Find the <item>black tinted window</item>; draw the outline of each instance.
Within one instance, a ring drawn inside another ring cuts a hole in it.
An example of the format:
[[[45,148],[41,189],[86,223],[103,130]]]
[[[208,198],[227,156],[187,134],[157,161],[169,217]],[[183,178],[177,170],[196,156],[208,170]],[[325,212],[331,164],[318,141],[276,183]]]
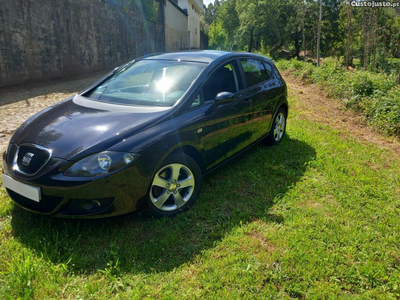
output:
[[[267,73],[266,69],[264,65],[261,61],[253,59],[241,59],[241,64],[244,70],[247,80],[248,86],[252,86],[258,84],[267,80],[270,78]]]
[[[216,95],[222,92],[231,92],[233,93],[237,91],[236,86],[236,78],[235,70],[232,64],[228,64],[215,71],[208,80],[203,87],[204,98],[206,101],[215,99]]]
[[[198,94],[192,103],[190,107],[191,108],[197,107],[197,106],[201,105],[201,99],[200,94]]]

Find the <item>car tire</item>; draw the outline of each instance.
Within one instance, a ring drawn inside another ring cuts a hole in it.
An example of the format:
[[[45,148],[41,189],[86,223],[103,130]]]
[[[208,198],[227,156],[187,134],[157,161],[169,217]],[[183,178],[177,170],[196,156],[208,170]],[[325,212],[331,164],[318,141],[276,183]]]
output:
[[[287,114],[285,109],[281,107],[276,114],[272,124],[270,132],[267,137],[263,140],[263,144],[268,145],[279,145],[282,141],[285,135],[286,130],[286,126]]]
[[[195,203],[200,193],[202,184],[202,175],[201,170],[197,163],[190,156],[183,154],[170,156],[163,162],[154,175],[148,191],[148,212],[155,217],[172,217],[182,212],[189,210]]]

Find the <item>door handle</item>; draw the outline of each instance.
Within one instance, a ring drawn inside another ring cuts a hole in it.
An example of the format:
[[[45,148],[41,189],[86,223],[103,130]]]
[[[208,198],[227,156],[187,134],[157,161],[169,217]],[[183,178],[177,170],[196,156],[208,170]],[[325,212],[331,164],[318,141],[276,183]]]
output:
[[[252,99],[247,99],[246,98],[245,103],[247,106],[251,106],[252,104]]]

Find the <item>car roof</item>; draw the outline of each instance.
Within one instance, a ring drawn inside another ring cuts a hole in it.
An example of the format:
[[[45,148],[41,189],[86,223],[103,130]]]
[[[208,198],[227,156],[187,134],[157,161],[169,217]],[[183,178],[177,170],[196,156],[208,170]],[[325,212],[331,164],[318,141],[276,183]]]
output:
[[[192,51],[187,51],[171,52],[151,54],[140,59],[153,60],[177,60],[197,62],[207,63],[211,63],[217,60],[227,58],[244,57],[242,56],[249,57],[256,57],[269,60],[269,59],[263,56],[251,53],[243,52],[235,52],[212,50],[200,50]]]

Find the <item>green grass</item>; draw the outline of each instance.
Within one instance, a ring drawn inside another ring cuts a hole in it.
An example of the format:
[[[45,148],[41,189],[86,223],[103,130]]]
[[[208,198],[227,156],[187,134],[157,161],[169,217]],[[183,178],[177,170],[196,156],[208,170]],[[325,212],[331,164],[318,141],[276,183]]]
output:
[[[329,127],[300,118],[296,112],[297,99],[290,99],[292,108],[286,140],[278,147],[257,146],[209,176],[205,179],[203,191],[197,203],[190,211],[175,218],[157,220],[135,214],[113,219],[93,221],[75,221],[54,219],[29,213],[13,205],[2,189],[0,198],[0,299],[16,298],[55,299],[165,298],[169,299],[196,298],[275,298],[327,298],[394,299],[400,297],[400,196],[400,161],[388,150],[383,150],[373,145],[366,145]]]

